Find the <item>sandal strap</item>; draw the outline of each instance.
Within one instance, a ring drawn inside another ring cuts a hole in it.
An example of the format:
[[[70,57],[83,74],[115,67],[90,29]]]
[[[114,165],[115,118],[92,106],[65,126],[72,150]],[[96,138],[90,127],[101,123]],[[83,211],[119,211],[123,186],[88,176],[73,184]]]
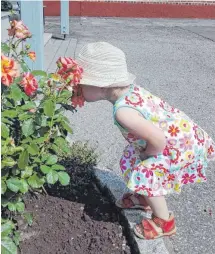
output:
[[[164,220],[155,216],[156,215],[152,214],[152,219],[143,219],[140,225],[139,223],[139,226],[141,226],[142,236],[147,240],[156,238],[160,236],[165,235],[164,233],[168,233],[174,230],[175,226],[175,222],[173,214],[170,214],[170,216],[168,220]]]
[[[141,221],[142,225],[143,233],[145,239],[153,239],[157,236],[159,235],[159,231],[158,233],[156,229],[153,225],[153,221],[149,219],[145,219]]]
[[[133,204],[133,205],[137,204],[141,205],[145,207],[148,207],[148,205],[145,199],[144,200],[144,195],[143,198],[142,198],[140,203],[140,199],[140,195],[139,195],[136,193],[125,193],[122,198],[123,202],[124,200],[128,200],[129,199]]]
[[[169,218],[168,220],[164,220],[158,217],[153,214],[152,215],[152,220],[156,225],[162,229],[164,233],[167,232],[168,232],[174,229],[175,225],[175,222],[174,217],[171,213]]]
[[[134,194],[130,193],[125,193],[122,198],[123,204],[125,200],[126,201],[128,200],[131,201],[134,205],[134,203],[132,199],[132,195]]]
[[[148,207],[149,206],[146,201],[144,197],[144,196],[140,196],[139,194],[135,193],[132,195],[135,197],[139,200],[140,200],[140,197],[143,197],[141,199],[141,203],[139,202],[140,204],[146,207]]]
[[[130,193],[126,193],[122,196],[122,200],[126,199],[130,199],[130,197],[134,194]]]

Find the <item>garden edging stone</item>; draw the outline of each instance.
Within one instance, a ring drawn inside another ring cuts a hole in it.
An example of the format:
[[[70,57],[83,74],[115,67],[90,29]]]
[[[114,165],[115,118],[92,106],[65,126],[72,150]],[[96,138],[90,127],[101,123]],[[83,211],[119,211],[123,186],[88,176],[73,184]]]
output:
[[[133,249],[132,254],[170,254],[166,247],[163,239],[161,238],[154,240],[143,240],[138,238],[134,236],[132,228],[135,224],[140,222],[142,217],[149,217],[149,215],[142,211],[134,209],[130,210],[121,210],[120,215],[124,225],[126,232],[129,243]],[[114,204],[116,200],[122,196],[122,194],[129,191],[122,179],[115,173],[109,169],[94,167],[95,176],[97,180],[98,187],[107,194]]]

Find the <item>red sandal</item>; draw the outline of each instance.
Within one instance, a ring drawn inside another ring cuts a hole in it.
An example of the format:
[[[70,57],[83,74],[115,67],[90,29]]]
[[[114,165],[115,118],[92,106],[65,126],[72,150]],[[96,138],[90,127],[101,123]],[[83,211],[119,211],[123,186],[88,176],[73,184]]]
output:
[[[125,193],[122,198],[116,201],[116,203],[115,203],[117,207],[125,209],[141,209],[145,211],[146,212],[151,210],[150,206],[149,206],[144,198],[145,197],[136,193]]]
[[[176,229],[174,216],[171,212],[168,220],[164,220],[155,216],[156,215],[152,214],[152,219],[143,219],[141,223],[136,225],[134,228],[134,232],[136,236],[142,239],[150,240],[151,239],[156,239],[160,237],[166,236],[170,236],[175,234],[176,233]]]

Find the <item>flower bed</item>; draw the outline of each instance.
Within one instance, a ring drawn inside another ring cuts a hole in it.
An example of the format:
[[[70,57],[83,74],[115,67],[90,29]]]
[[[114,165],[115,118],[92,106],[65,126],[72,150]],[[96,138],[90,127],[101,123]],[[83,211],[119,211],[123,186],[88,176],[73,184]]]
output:
[[[64,110],[70,110],[74,111],[77,106],[83,106],[84,102],[79,84],[83,70],[79,67],[73,59],[60,57],[57,62],[58,67],[55,73],[49,73],[39,70],[30,70],[26,63],[26,57],[35,62],[36,57],[35,52],[31,51],[31,47],[26,41],[32,36],[30,32],[23,22],[14,20],[10,24],[8,31],[9,40],[8,43],[2,43],[1,68],[1,81],[2,85],[1,94],[1,101],[2,121],[1,128],[2,174],[1,179],[2,209],[2,253],[16,253],[19,242],[19,235],[14,215],[19,213],[25,218],[30,219],[30,215],[25,212],[25,205],[23,201],[23,195],[29,192],[45,192],[44,184],[54,184],[57,182],[64,186],[69,184],[70,178],[64,167],[60,162],[60,158],[67,155],[70,151],[70,147],[66,138],[68,134],[72,132],[69,121],[64,115]],[[11,213],[8,217],[7,213],[8,209]]]
[[[60,57],[57,62],[57,69],[55,73],[49,73],[39,70],[30,70],[26,63],[26,58],[36,61],[36,56],[27,41],[32,35],[26,26],[20,21],[12,21],[8,30],[9,39],[8,43],[2,43],[1,69],[2,67],[1,80],[2,85],[1,96],[2,123],[1,128],[2,168],[1,183],[2,205],[1,238],[2,254],[15,254],[19,252],[24,254],[73,253],[89,254],[130,253],[130,249],[127,245],[119,222],[115,206],[108,201],[97,188],[90,167],[95,161],[95,154],[84,145],[76,144],[70,145],[67,140],[68,133],[72,133],[70,122],[64,115],[65,110],[76,111],[76,107],[85,105],[79,84],[83,70],[76,63],[73,59]]]
[[[20,252],[24,254],[44,254],[53,253],[94,254],[131,254],[130,249],[127,244],[122,228],[118,221],[118,214],[114,205],[110,203],[107,197],[104,197],[96,186],[93,174],[91,170],[83,166],[79,166],[67,161],[66,167],[71,177],[71,181],[69,185],[65,187],[60,186],[56,186],[46,189],[51,196],[46,196],[28,197],[26,201],[26,209],[34,214],[34,221],[31,227],[27,227],[23,220],[19,221],[20,226],[23,230],[21,235]]]

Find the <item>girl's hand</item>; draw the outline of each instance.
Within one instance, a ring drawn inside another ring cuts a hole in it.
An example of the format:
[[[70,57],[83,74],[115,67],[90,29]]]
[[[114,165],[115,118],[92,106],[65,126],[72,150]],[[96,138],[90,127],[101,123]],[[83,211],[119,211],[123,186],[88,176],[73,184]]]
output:
[[[141,161],[143,161],[149,158],[151,156],[147,155],[146,151],[145,153],[146,149],[147,148],[141,148],[140,151],[140,157]]]
[[[143,161],[149,158],[149,156],[147,156],[144,152],[140,152],[140,157],[141,161]]]
[[[160,153],[162,153],[166,145],[166,138],[163,131],[151,122],[145,119],[141,113],[134,109],[125,107],[122,107],[116,111],[116,119],[119,123],[122,126],[135,136],[140,139],[144,140],[147,142],[147,146],[142,157],[143,158],[151,156],[154,156]]]

